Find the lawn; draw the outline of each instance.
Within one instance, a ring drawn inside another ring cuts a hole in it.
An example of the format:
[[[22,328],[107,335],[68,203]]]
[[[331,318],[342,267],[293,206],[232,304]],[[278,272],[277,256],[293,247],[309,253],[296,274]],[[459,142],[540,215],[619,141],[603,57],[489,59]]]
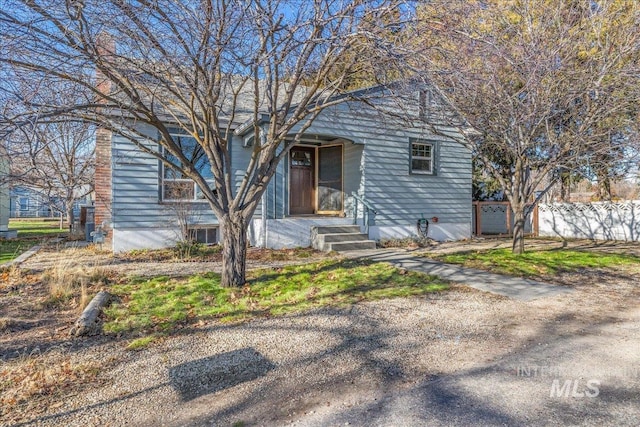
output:
[[[68,229],[64,228],[61,230],[59,226],[59,221],[54,221],[35,220],[31,221],[9,221],[9,228],[12,229],[18,230],[18,238],[35,238],[56,236],[62,234],[67,234]]]
[[[248,272],[249,284],[242,288],[224,288],[220,286],[220,276],[216,274],[198,275],[181,279],[162,277],[147,279],[138,278],[112,287],[111,291],[121,300],[104,311],[107,317],[104,327],[105,332],[116,333],[131,331],[153,332],[169,330],[180,324],[206,319],[217,319],[221,321],[239,321],[256,317],[280,315],[325,306],[342,306],[360,301],[419,295],[445,290],[449,285],[433,276],[399,270],[387,264],[350,260],[329,260],[310,264]]]
[[[18,229],[18,238],[9,240],[0,240],[0,264],[12,260],[33,246],[36,245],[46,238],[61,235],[66,235],[67,230],[60,230],[58,221],[49,221],[35,220],[33,221],[10,221],[9,225],[9,229]]]
[[[502,274],[524,277],[536,277],[554,274],[565,271],[574,271],[586,268],[604,268],[628,265],[640,265],[640,258],[632,255],[615,254],[566,249],[532,250],[519,255],[514,254],[508,249],[493,249],[484,251],[457,253],[430,257],[447,263],[458,264],[467,267],[476,268]]]

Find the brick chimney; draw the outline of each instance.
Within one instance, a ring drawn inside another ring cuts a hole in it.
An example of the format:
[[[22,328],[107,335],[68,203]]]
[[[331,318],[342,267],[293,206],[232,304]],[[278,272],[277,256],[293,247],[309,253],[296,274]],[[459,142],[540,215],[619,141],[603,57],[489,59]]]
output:
[[[105,242],[110,247],[112,243],[112,231],[111,227],[112,215],[112,202],[113,198],[112,189],[112,131],[103,127],[98,127],[96,133],[94,189],[95,193],[95,222],[96,228],[105,222],[106,226],[104,231],[106,231]],[[113,55],[115,48],[115,43],[110,35],[103,33],[98,36],[96,42],[99,55],[106,57]],[[110,80],[98,69],[96,69],[96,86],[97,90],[104,94],[110,93],[112,88]],[[105,100],[99,99],[98,103],[106,103]]]

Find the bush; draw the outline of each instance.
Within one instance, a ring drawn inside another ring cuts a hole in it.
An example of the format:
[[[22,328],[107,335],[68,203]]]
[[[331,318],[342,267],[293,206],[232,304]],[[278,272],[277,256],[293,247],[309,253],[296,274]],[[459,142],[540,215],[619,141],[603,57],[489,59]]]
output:
[[[433,246],[434,242],[433,239],[415,236],[411,236],[409,237],[401,238],[381,239],[378,243],[379,248],[421,248]]]

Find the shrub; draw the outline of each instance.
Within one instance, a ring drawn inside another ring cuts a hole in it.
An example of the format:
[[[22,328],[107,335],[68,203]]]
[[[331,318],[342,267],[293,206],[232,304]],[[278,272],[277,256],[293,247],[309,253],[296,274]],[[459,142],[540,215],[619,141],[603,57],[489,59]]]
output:
[[[378,242],[378,246],[382,248],[421,248],[433,246],[434,242],[433,239],[415,236],[409,236],[411,237],[400,238],[396,238],[382,239]]]

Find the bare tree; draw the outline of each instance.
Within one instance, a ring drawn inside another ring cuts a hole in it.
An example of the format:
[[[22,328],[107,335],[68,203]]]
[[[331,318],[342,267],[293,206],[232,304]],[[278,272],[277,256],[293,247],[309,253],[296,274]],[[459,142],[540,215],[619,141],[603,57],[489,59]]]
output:
[[[635,127],[637,123],[639,35],[637,27],[640,17],[640,9],[636,2],[612,1],[564,1],[550,2],[542,0],[481,2],[477,1],[443,1],[433,0],[420,9],[416,50],[422,50],[419,60],[428,79],[435,82],[473,129],[470,145],[482,167],[500,183],[514,211],[513,248],[514,253],[523,253],[525,218],[533,203],[544,194],[543,182],[551,185],[567,171],[610,150],[608,135]]]
[[[36,123],[20,126],[8,137],[8,144],[12,160],[10,177],[13,185],[22,185],[39,193],[49,204],[51,208],[65,215],[68,224],[72,224],[74,219],[73,207],[76,200],[86,196],[91,192],[93,185],[95,143],[91,124],[85,122],[60,121],[51,123]]]
[[[338,96],[358,57],[346,52],[355,52],[382,35],[392,19],[380,19],[403,11],[395,0],[365,1],[314,0],[306,2],[278,0],[159,0],[149,1],[93,0],[61,2],[57,0],[0,0],[0,63],[17,74],[27,73],[44,81],[61,81],[84,88],[85,100],[71,105],[54,104],[37,106],[39,117],[61,117],[84,120],[128,138],[142,150],[195,182],[219,220],[223,237],[223,286],[237,286],[245,283],[247,226],[278,164],[322,110],[348,98]],[[229,146],[234,128],[247,118],[256,138],[250,163],[239,186],[234,186]],[[177,127],[194,138],[206,158],[213,182],[194,164],[170,133],[169,126]],[[151,126],[158,132],[159,140],[151,140],[140,132],[139,124]],[[364,20],[369,23],[364,31],[358,24]]]

